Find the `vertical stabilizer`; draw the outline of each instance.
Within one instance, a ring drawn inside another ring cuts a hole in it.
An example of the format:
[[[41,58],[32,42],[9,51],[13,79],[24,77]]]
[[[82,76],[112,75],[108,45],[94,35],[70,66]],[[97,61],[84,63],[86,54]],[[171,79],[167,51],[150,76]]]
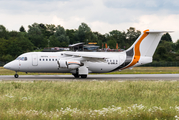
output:
[[[123,68],[121,69],[123,69],[131,67],[135,65],[140,65],[144,63],[144,64],[152,62],[152,58],[155,51],[164,32],[165,33],[168,31],[153,31],[145,30],[134,43],[130,48],[126,50],[126,57],[127,55],[125,63],[129,63]]]

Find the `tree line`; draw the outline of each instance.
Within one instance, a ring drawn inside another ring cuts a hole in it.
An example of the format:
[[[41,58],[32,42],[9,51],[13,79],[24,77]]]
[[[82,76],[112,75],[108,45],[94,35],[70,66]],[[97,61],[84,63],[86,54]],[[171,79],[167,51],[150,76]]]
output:
[[[116,43],[118,43],[119,49],[125,49],[129,48],[140,35],[141,31],[135,29],[135,28],[131,27],[125,31],[113,30],[108,33],[104,34],[102,34],[98,32],[93,32],[89,26],[85,23],[81,23],[78,28],[79,29],[66,29],[62,26],[60,25],[56,26],[52,24],[34,23],[33,24],[28,26],[27,32],[23,26],[20,27],[19,31],[9,31],[2,25],[0,25],[0,61],[10,61],[14,59],[21,54],[27,52],[41,50],[46,47],[68,47],[69,44],[74,44],[79,42],[83,42],[86,44],[89,42],[96,42],[99,47],[102,48],[102,44],[107,43],[107,44],[111,49],[115,49],[116,47]],[[154,55],[154,61],[178,61],[179,59],[179,40],[175,43],[172,42],[171,36],[167,33],[162,36],[162,37],[158,47]]]

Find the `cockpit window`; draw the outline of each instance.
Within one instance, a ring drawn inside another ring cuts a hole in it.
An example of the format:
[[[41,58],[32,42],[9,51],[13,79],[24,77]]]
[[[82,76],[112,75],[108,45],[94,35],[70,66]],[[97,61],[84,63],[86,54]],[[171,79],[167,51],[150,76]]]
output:
[[[20,57],[22,58],[20,60],[24,61],[24,57]]]
[[[17,58],[16,59],[16,60],[20,60],[22,58],[19,57]]]
[[[27,57],[19,57],[17,58],[16,59],[16,60],[27,61]]]

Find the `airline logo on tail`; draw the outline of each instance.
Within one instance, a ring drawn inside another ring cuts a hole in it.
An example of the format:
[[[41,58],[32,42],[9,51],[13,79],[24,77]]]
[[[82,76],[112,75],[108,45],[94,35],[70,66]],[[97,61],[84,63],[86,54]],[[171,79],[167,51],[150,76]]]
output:
[[[134,47],[135,48],[131,48],[134,50],[134,54],[135,54],[133,58],[133,61],[128,65],[124,68],[122,69],[125,69],[135,65],[137,62],[138,64],[138,62],[140,58],[140,54],[141,56],[140,51],[140,45],[142,41],[143,40],[145,40],[143,39],[147,37],[149,33],[146,32],[150,30],[145,30],[143,34],[139,40],[137,42]]]

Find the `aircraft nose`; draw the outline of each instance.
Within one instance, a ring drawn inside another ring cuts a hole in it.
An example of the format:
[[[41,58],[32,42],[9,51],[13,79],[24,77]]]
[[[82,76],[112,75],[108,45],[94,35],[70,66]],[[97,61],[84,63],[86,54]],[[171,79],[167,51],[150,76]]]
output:
[[[12,61],[8,63],[3,66],[6,70],[7,69],[17,71],[19,70],[19,66],[17,65],[19,65],[16,61]]]
[[[3,66],[5,69],[10,69],[10,64],[8,63]]]

